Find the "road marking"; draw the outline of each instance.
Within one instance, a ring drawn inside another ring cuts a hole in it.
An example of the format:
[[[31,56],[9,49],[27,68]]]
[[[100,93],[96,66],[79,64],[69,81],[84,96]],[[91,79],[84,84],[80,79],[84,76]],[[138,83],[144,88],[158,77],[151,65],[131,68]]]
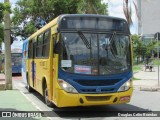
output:
[[[18,89],[22,95],[35,107],[36,107],[37,110],[39,110],[39,111],[44,111],[37,106],[27,95],[25,95],[17,86],[14,85],[15,88]],[[45,117],[48,118],[48,119],[53,120],[51,117]],[[25,86],[25,85],[22,85],[22,83],[19,83],[20,86]],[[20,84],[21,84],[21,85]]]

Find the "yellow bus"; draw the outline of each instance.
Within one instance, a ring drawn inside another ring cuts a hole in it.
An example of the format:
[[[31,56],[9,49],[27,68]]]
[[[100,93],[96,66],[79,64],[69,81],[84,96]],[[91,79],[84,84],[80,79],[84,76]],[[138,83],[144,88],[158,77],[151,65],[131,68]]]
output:
[[[44,96],[46,104],[51,107],[52,103],[58,107],[83,106],[105,105],[110,104],[116,104],[127,103],[130,101],[133,89],[132,82],[132,59],[130,33],[128,25],[125,20],[120,18],[110,17],[104,15],[80,14],[68,14],[64,15],[61,15],[27,38],[28,42],[27,47],[25,46],[28,51],[23,53],[28,53],[28,57],[25,62],[26,73],[27,83],[27,87],[30,92],[34,89]]]

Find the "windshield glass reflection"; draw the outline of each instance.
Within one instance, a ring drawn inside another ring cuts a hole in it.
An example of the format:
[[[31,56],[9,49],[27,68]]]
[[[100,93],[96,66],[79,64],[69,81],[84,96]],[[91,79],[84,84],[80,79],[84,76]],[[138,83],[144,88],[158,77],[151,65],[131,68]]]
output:
[[[132,67],[131,66],[130,43],[129,36],[119,34],[111,33],[113,34],[104,33],[106,34],[80,33],[63,33],[61,34],[62,46],[62,52],[60,55],[60,64],[62,69],[68,72],[81,74],[102,75],[107,75],[120,73],[128,70]]]

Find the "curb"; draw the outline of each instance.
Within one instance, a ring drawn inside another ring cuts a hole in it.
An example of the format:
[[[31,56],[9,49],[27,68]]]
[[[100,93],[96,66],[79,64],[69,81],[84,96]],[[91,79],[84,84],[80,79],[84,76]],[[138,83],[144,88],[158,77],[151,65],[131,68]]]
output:
[[[5,90],[5,79],[0,79],[0,90]]]
[[[152,92],[159,91],[160,89],[160,88],[150,87],[140,87],[140,91],[148,91]]]
[[[5,84],[0,84],[0,90],[5,90]]]

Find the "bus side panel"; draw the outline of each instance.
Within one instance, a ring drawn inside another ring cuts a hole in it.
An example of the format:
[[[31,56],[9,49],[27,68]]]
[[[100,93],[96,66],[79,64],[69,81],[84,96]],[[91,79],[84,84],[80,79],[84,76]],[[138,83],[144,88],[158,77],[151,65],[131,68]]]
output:
[[[45,58],[47,59],[38,59],[35,61],[36,67],[35,75],[36,77],[35,82],[34,80],[35,84],[36,90],[43,95],[44,89],[46,89],[41,86],[43,86],[43,82],[44,80],[47,85],[48,92],[50,92],[50,88],[49,87],[51,83],[50,82],[50,68],[51,64],[50,66],[51,63],[49,58]]]

